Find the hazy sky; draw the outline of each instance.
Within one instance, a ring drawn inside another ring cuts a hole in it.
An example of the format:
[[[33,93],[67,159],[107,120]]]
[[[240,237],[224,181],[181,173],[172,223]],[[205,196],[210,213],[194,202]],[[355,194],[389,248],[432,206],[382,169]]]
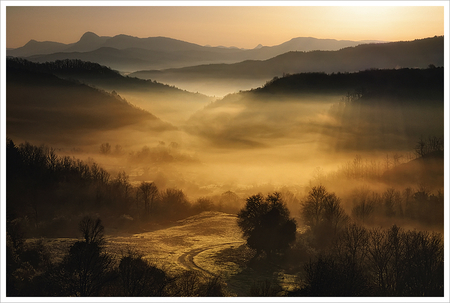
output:
[[[329,38],[341,40],[382,40],[387,41],[410,40],[444,34],[444,8],[428,6],[309,6],[252,6],[235,6],[231,7],[215,6],[186,7],[124,6],[118,7],[78,6],[54,7],[48,6],[32,7],[6,6],[6,41],[8,49],[22,46],[30,40],[70,43],[78,41],[84,32],[91,31],[101,36],[111,36],[123,34],[139,37],[165,36],[203,45],[212,45],[235,46],[243,48],[253,48],[259,44],[270,46],[280,44],[295,37],[304,37]],[[389,4],[389,0],[378,2]],[[291,3],[301,5],[301,1]],[[245,4],[251,5],[252,1]]]

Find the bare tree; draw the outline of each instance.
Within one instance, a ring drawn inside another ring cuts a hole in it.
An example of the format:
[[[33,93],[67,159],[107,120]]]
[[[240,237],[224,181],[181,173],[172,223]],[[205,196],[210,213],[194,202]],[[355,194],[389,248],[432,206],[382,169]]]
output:
[[[391,243],[388,231],[380,228],[376,228],[371,230],[369,234],[370,244],[368,248],[368,256],[369,266],[374,274],[376,283],[378,288],[382,295],[388,295],[388,287],[391,285],[390,280],[390,276],[391,274],[389,266],[394,253],[393,246],[394,243]]]
[[[331,228],[335,234],[348,220],[348,217],[340,204],[340,199],[333,193],[328,193],[323,185],[312,187],[305,201],[302,202],[301,207],[301,215],[306,225],[308,225],[312,228],[324,227]]]
[[[328,194],[324,186],[320,185],[312,188],[309,193],[305,201],[302,202],[301,214],[305,224],[312,227],[317,226],[321,222],[323,209],[324,205],[323,201],[325,200]]]
[[[421,138],[420,139],[417,143],[415,147],[415,152],[418,157],[423,157],[426,153],[426,145],[425,141]]]
[[[100,153],[104,154],[105,155],[106,155],[111,153],[111,145],[108,143],[102,143],[100,146]]]
[[[93,219],[93,218],[89,216],[85,216],[79,223],[79,229],[87,244],[94,243],[95,243],[99,246],[101,246],[105,243],[104,232],[104,227],[101,222],[101,218]]]
[[[145,215],[148,216],[152,213],[153,209],[153,205],[158,195],[158,189],[154,183],[142,182],[139,187],[139,189],[142,194],[144,202],[144,207]]]
[[[375,208],[375,204],[373,200],[369,198],[370,190],[366,187],[362,187],[353,191],[353,200],[352,217],[362,223],[365,223],[371,220],[373,216]]]

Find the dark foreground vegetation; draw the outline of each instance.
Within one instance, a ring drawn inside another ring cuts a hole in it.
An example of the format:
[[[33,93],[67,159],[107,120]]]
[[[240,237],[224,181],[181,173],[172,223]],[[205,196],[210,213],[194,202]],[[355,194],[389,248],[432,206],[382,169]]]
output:
[[[100,219],[86,216],[79,223],[79,230],[84,239],[74,243],[60,263],[51,263],[48,250],[39,242],[30,245],[25,243],[18,226],[8,226],[7,250],[7,296],[44,296],[48,297],[59,296],[117,296],[121,297],[146,296],[225,296],[226,292],[223,284],[219,277],[206,277],[197,272],[187,271],[172,277],[162,270],[151,264],[134,251],[130,250],[117,261],[104,251],[104,228]]]
[[[282,270],[297,276],[295,289],[284,290],[276,279],[253,283],[248,292],[253,296],[444,296],[443,235],[437,231],[442,231],[444,202],[443,192],[432,193],[424,187],[403,189],[388,188],[379,193],[368,189],[355,190],[345,205],[339,196],[327,189],[331,179],[322,178],[311,185],[306,195],[298,199],[287,193],[258,194],[248,197],[242,207],[236,194],[227,191],[218,201],[202,197],[192,204],[180,189],[159,190],[154,183],[142,182],[138,185],[131,185],[126,174],[122,171],[115,178],[95,163],[85,163],[74,158],[57,156],[52,149],[44,146],[38,147],[25,143],[18,146],[8,139],[7,146],[7,296],[229,296],[224,277],[200,274],[196,271],[186,271],[173,275],[144,259],[138,252],[130,250],[115,258],[105,251],[105,228],[99,217],[105,218],[105,226],[112,230],[139,232],[150,223],[173,221],[208,210],[218,210],[237,213],[237,222],[247,243],[246,250],[251,252],[241,266],[255,271],[270,270],[274,273]],[[52,260],[50,252],[42,241],[25,241],[30,237],[78,236],[82,238],[70,246],[61,261]],[[417,160],[424,159],[431,154],[442,152],[442,142],[432,138],[428,141],[420,140],[416,146]],[[355,182],[362,178],[374,178],[372,174],[363,175],[364,165],[357,161],[343,168],[341,178],[347,177]],[[230,254],[237,253],[243,248],[230,249]]]
[[[428,296],[435,297],[444,295],[444,257],[443,238],[440,233],[414,230],[406,230],[395,225],[389,228],[367,227],[347,215],[341,205],[340,199],[333,193],[329,193],[323,186],[312,187],[301,207],[301,219],[309,227],[306,232],[297,235],[295,229],[295,220],[289,218],[289,211],[278,194],[268,195],[264,201],[260,195],[249,197],[245,206],[238,215],[238,223],[247,239],[247,245],[257,251],[252,260],[261,258],[261,251],[266,254],[263,260],[287,268],[295,267],[302,272],[296,289],[283,295],[312,297],[319,296],[342,296],[346,297],[361,296]],[[277,289],[277,281],[267,281],[255,288],[262,293],[268,289]],[[277,292],[270,295],[276,295],[284,292]]]

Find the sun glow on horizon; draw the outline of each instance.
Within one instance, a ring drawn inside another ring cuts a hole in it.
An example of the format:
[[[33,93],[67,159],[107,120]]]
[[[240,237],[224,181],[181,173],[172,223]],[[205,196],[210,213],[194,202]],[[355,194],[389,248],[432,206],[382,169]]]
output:
[[[233,46],[241,48],[253,48],[259,44],[267,46],[277,45],[296,37],[310,37],[341,40],[377,40],[388,41],[411,40],[435,36],[444,35],[444,6],[239,6],[199,6],[145,7],[121,6],[117,7],[105,6],[94,7],[8,6],[6,15],[7,33],[6,40],[8,48],[16,48],[24,45],[31,40],[70,43],[77,42],[84,32],[91,31],[100,36],[112,36],[123,34],[142,38],[158,36],[164,36],[202,45],[222,46]]]

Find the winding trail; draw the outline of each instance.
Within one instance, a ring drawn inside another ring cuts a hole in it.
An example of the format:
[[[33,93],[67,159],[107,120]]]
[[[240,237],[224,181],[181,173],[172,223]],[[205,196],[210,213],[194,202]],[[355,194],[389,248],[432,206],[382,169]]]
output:
[[[231,242],[212,245],[204,247],[196,248],[182,254],[177,260],[178,263],[184,267],[189,270],[196,270],[200,271],[209,275],[213,275],[214,276],[215,274],[205,269],[198,266],[194,261],[194,257],[203,252],[220,246],[229,246],[237,244],[242,244],[245,242],[241,241],[234,241],[236,242]]]

